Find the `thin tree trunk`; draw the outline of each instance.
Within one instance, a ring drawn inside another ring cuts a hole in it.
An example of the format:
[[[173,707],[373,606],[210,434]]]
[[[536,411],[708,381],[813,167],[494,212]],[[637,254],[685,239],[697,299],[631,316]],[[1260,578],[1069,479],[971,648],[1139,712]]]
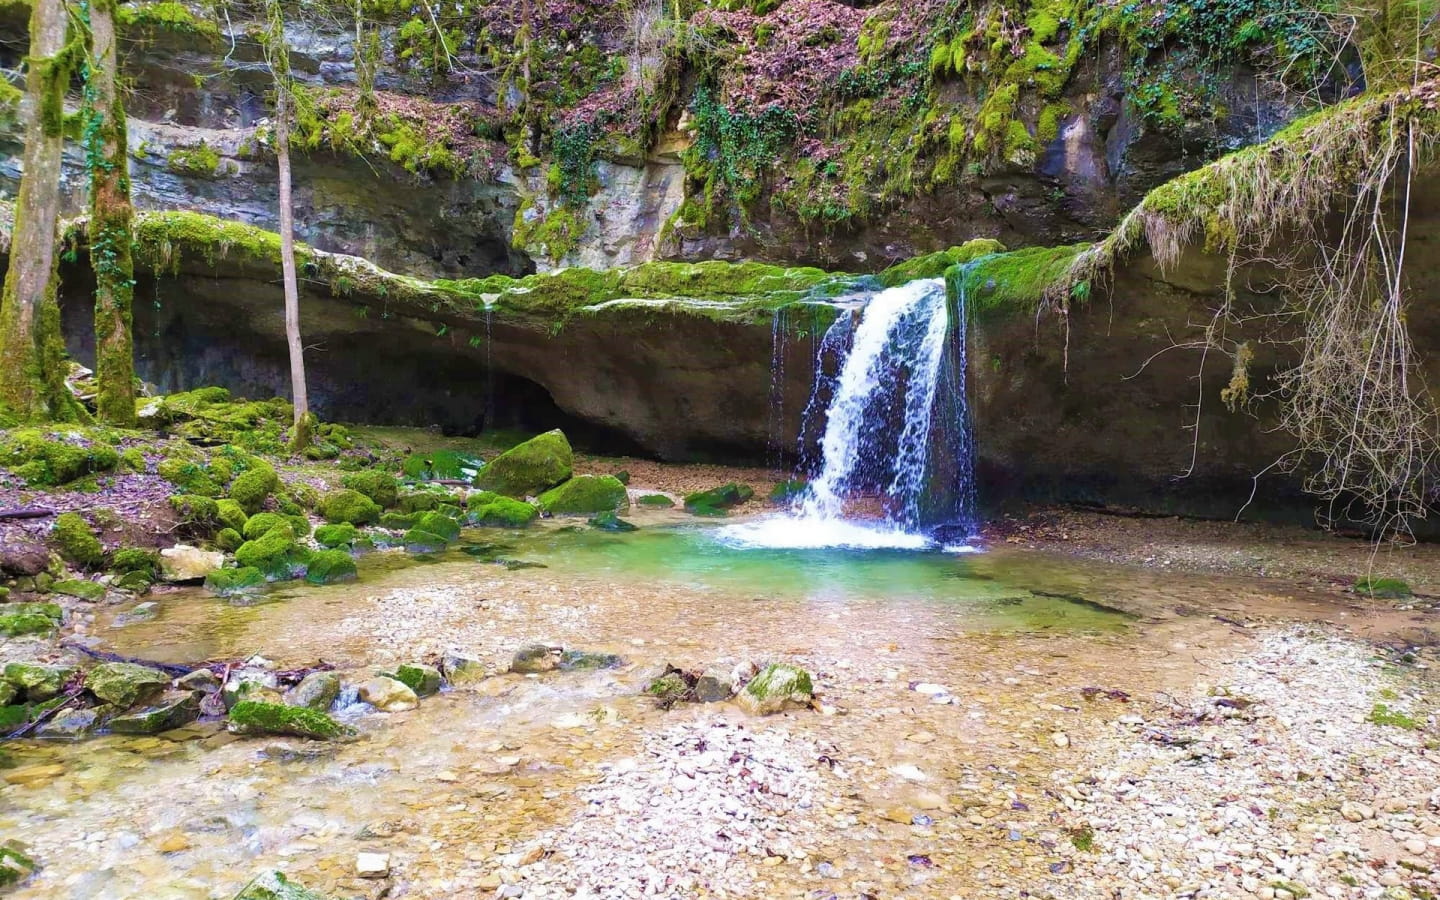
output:
[[[277,80],[276,127],[275,131],[279,188],[279,220],[286,334],[289,350],[294,412],[294,427],[291,442],[291,450],[300,450],[311,443],[311,424],[300,327],[298,287],[295,259],[291,166],[289,142],[289,80]]]
[[[65,356],[56,293],[58,277],[57,226],[59,217],[61,153],[63,148],[64,96],[69,84],[70,67],[65,48],[68,17],[62,0],[34,0],[29,27],[31,39],[21,116],[25,129],[21,185],[15,209],[9,265],[0,299],[0,403],[14,417],[25,420],[75,420],[84,414],[65,386]]]
[[[96,279],[94,325],[96,337],[97,410],[100,420],[123,428],[136,425],[132,331],[133,269],[132,250],[132,206],[128,173],[127,126],[123,100],[119,93],[114,0],[98,0],[91,8],[90,108],[85,137],[91,177],[90,256]]]

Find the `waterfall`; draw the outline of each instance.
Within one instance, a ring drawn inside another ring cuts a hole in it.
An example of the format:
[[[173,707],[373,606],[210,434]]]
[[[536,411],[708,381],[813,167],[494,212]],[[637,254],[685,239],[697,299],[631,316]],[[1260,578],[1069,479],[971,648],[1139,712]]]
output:
[[[737,543],[778,547],[852,546],[918,548],[935,545],[925,531],[943,525],[948,533],[973,533],[972,446],[965,386],[965,297],[957,296],[953,319],[945,280],[921,279],[876,293],[863,308],[857,325],[843,314],[821,342],[815,389],[805,415],[807,429],[817,409],[825,409],[824,430],[819,442],[820,458],[812,480],[786,517],[728,528],[726,537]],[[838,374],[827,376],[819,367],[820,356],[854,333]],[[879,502],[881,517],[850,518],[846,513],[855,503]]]

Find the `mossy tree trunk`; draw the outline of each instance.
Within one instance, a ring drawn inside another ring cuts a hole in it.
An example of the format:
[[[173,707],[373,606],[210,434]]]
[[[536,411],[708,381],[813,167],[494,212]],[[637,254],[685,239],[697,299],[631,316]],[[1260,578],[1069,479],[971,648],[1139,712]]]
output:
[[[290,128],[291,88],[283,13],[279,0],[266,0],[269,23],[266,51],[276,91],[275,145],[279,188],[279,225],[286,336],[289,351],[294,419],[290,444],[292,452],[308,447],[312,440],[313,420],[308,408],[308,394],[300,328],[298,280],[296,272],[290,148]]]
[[[86,157],[90,173],[91,200],[89,234],[91,263],[96,279],[94,325],[96,338],[97,414],[102,421],[127,428],[136,424],[132,330],[133,271],[132,248],[132,206],[128,173],[127,122],[118,84],[118,59],[115,24],[116,0],[98,0],[90,8],[91,47],[85,131]]]
[[[16,418],[33,421],[52,420],[71,421],[84,417],[84,413],[65,385],[66,365],[56,293],[58,278],[57,228],[59,219],[61,156],[63,148],[64,100],[71,71],[71,56],[67,41],[67,12],[62,0],[34,0],[30,21],[30,55],[27,59],[25,96],[20,109],[24,129],[23,174],[15,210],[9,264],[0,301],[0,403]]]

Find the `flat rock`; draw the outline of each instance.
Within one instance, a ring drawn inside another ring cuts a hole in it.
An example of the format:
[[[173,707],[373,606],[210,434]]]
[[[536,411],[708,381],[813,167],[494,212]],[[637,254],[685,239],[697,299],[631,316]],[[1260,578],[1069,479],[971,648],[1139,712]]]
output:
[[[223,567],[226,561],[225,553],[208,551],[188,545],[180,544],[160,551],[161,578],[168,583],[187,583],[203,581],[207,575]]]
[[[410,687],[391,677],[379,675],[361,684],[358,689],[359,699],[383,712],[397,712],[415,709],[418,705],[418,697]]]

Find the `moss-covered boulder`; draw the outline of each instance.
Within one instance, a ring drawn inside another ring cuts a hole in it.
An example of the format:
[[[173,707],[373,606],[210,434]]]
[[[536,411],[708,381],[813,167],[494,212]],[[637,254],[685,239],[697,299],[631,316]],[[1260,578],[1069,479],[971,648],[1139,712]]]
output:
[[[470,507],[467,517],[470,523],[478,526],[516,528],[528,526],[538,518],[539,510],[533,505],[527,502],[506,497],[495,496],[490,502]]]
[[[348,547],[354,544],[359,538],[359,531],[352,525],[348,523],[322,525],[315,530],[315,539],[323,548],[330,549]]]
[[[415,529],[437,535],[443,538],[449,543],[459,539],[461,532],[461,527],[456,520],[438,511],[433,511],[422,514],[417,520],[414,526]]]
[[[204,586],[206,590],[218,596],[240,596],[262,592],[268,587],[268,581],[264,572],[252,566],[217,569],[206,576]]]
[[[227,553],[234,553],[244,542],[244,536],[233,528],[223,528],[216,534],[215,544],[218,549]]]
[[[553,430],[526,441],[500,455],[490,462],[475,480],[476,487],[508,496],[521,498],[538,494],[569,479],[573,473],[573,451],[564,434],[558,430]]]
[[[114,733],[141,735],[156,734],[180,727],[196,720],[200,713],[200,693],[196,691],[174,691],[165,694],[143,708],[113,717],[106,724]]]
[[[238,501],[226,499],[215,501],[215,517],[219,519],[223,527],[232,528],[240,533],[245,533],[245,524],[249,519],[249,515]]]
[[[268,464],[261,463],[235,477],[229,491],[230,498],[240,504],[247,513],[253,514],[260,511],[267,499],[279,488],[280,484],[277,474]]]
[[[814,690],[812,677],[805,669],[788,663],[775,663],[767,666],[748,683],[738,696],[739,703],[752,714],[765,715],[780,711],[791,703],[806,704],[812,699]]]
[[[388,512],[383,514],[379,522],[380,527],[390,530],[403,531],[413,528],[421,514],[415,513],[406,513]]]
[[[635,501],[638,506],[651,509],[672,509],[676,504],[672,498],[664,494],[657,494],[646,494],[639,497]]]
[[[159,576],[159,556],[156,551],[144,548],[122,548],[113,553],[110,563],[110,569],[117,573],[125,573],[138,572],[143,573],[153,579]]]
[[[307,567],[305,578],[308,583],[319,585],[328,585],[357,580],[358,570],[353,558],[345,550],[329,549],[314,554]]]
[[[0,464],[34,487],[50,487],[63,485],[89,475],[114,471],[119,463],[119,455],[115,449],[78,430],[61,432],[46,432],[40,429],[24,428],[0,433]]]
[[[47,634],[55,630],[60,624],[63,618],[63,612],[58,605],[51,603],[17,603],[0,605],[0,635],[10,637],[34,634]]]
[[[250,517],[244,524],[241,530],[243,537],[247,540],[255,540],[277,528],[288,529],[292,536],[297,536],[290,518],[279,513],[263,512]]]
[[[613,476],[582,475],[569,480],[559,486],[541,494],[537,501],[544,511],[553,515],[562,514],[592,514],[629,508],[627,488]]]
[[[232,733],[244,735],[283,735],[321,740],[340,740],[355,736],[354,729],[337,722],[322,711],[261,701],[241,700],[229,710],[228,730]]]
[[[0,846],[0,891],[25,883],[40,867],[30,855],[26,847],[16,840],[9,840]]]
[[[23,662],[7,663],[3,671],[4,679],[19,690],[27,701],[32,703],[49,700],[59,695],[78,670],[72,666],[57,665]]]
[[[168,501],[182,525],[186,526],[192,531],[207,533],[216,530],[220,527],[218,502],[214,499],[201,495],[186,494],[171,496]]]
[[[365,495],[382,508],[390,508],[397,505],[399,494],[399,484],[397,479],[386,471],[368,470],[345,475],[342,479],[342,485],[346,488],[355,490]]]
[[[418,697],[425,697],[436,693],[440,690],[442,679],[440,671],[432,666],[420,663],[410,663],[399,666],[393,676],[397,680],[409,687]]]
[[[430,490],[408,492],[398,497],[398,508],[401,513],[416,513],[434,510],[451,499],[451,495]]]
[[[381,507],[368,497],[356,490],[348,488],[325,495],[321,500],[320,511],[323,517],[331,524],[347,523],[357,525],[377,524],[382,513]]]
[[[158,474],[176,487],[184,494],[215,498],[222,495],[223,488],[212,475],[203,460],[172,456],[161,460],[157,467]]]
[[[725,516],[728,510],[749,500],[755,495],[752,487],[732,482],[710,490],[689,494],[684,499],[685,509],[695,515],[708,516]]]
[[[67,562],[84,569],[97,569],[103,564],[105,557],[104,547],[83,517],[72,511],[58,516],[52,530],[50,539],[53,546]]]
[[[617,533],[632,532],[638,530],[637,526],[619,517],[615,511],[607,511],[591,518],[588,523],[592,528],[603,531]]]
[[[407,531],[402,539],[405,548],[408,552],[424,554],[437,553],[446,549],[451,542],[444,537],[415,527]]]
[[[311,560],[312,553],[294,539],[292,530],[288,527],[275,527],[260,538],[246,542],[235,553],[236,560],[241,567],[252,567],[261,571],[269,580],[284,580],[292,578],[301,573]]]
[[[405,459],[402,465],[402,471],[407,478],[417,481],[453,480],[473,482],[478,474],[484,469],[485,463],[478,455],[451,450],[441,450],[431,452],[413,454]]]
[[[122,662],[112,662],[99,664],[87,674],[85,688],[102,701],[120,709],[126,709],[137,704],[146,702],[158,696],[169,686],[171,679],[165,672],[147,666]]]
[[[325,712],[330,708],[338,697],[341,687],[341,679],[334,671],[316,671],[308,674],[293,688],[286,693],[284,699],[287,705]]]
[[[51,587],[52,593],[75,598],[86,602],[95,603],[103,599],[106,592],[105,586],[98,583],[82,579],[66,579],[54,583]]]

